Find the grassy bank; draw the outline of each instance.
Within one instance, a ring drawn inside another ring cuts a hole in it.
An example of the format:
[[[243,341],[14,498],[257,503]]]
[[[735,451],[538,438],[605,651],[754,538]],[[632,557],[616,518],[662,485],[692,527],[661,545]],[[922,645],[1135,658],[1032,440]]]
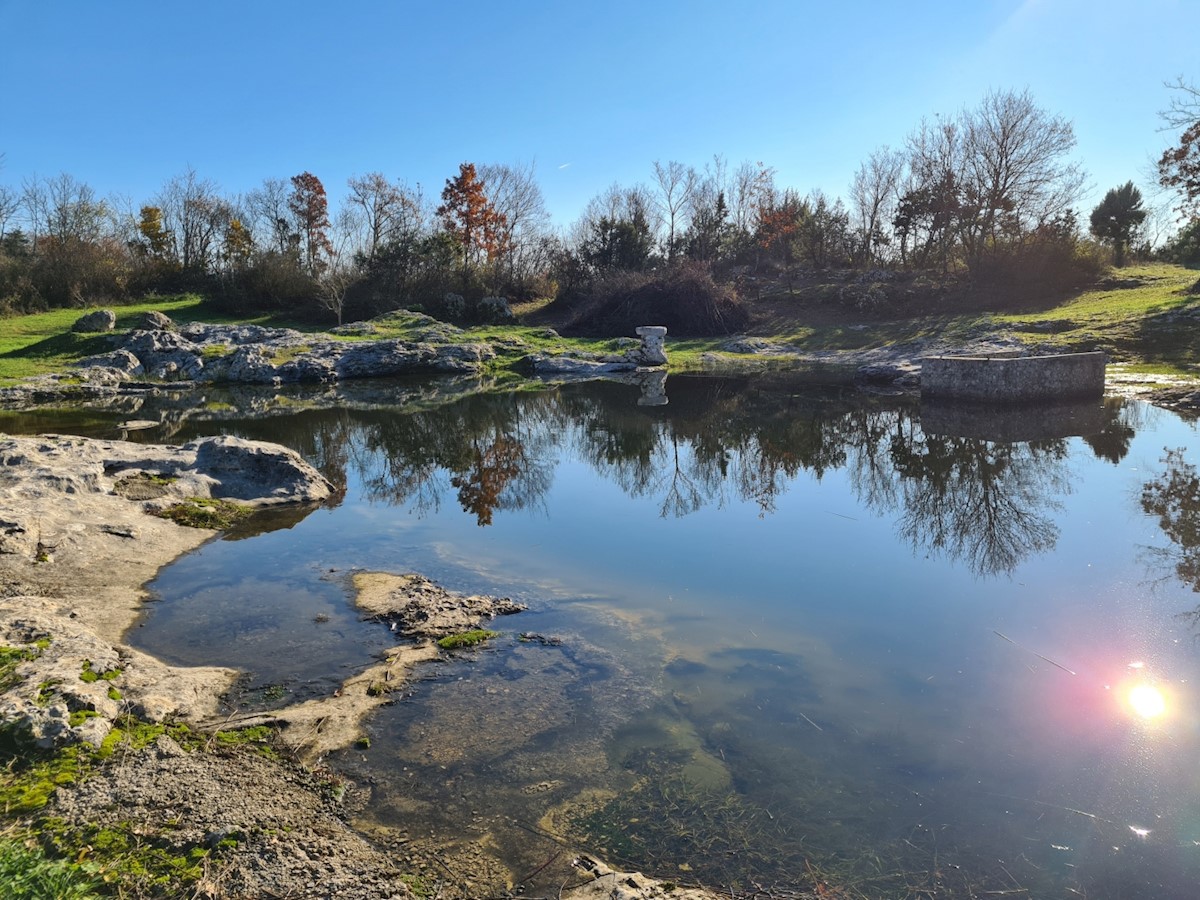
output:
[[[904,317],[890,316],[887,306],[870,315],[820,302],[821,290],[768,291],[750,303],[754,322],[749,334],[796,344],[811,350],[856,350],[939,339],[950,343],[975,339],[988,334],[1014,337],[1031,344],[1050,343],[1064,350],[1103,349],[1116,361],[1145,365],[1166,372],[1185,370],[1198,362],[1198,352],[1190,328],[1179,328],[1181,321],[1200,325],[1200,271],[1175,265],[1157,264],[1115,269],[1103,283],[1056,301],[1022,306],[1018,311],[1002,305],[990,307],[964,301],[964,312],[945,312],[945,301],[913,299],[903,304]]]
[[[804,351],[849,351],[917,345],[934,340],[948,346],[990,337],[1009,337],[1062,351],[1101,349],[1129,368],[1149,373],[1200,376],[1200,344],[1193,336],[1200,321],[1200,271],[1166,263],[1117,269],[1102,284],[1051,303],[1023,307],[1018,311],[964,303],[962,312],[946,311],[945,299],[924,301],[919,297],[869,313],[839,307],[826,298],[837,293],[818,283],[796,291],[770,287],[746,302],[752,318],[747,334]],[[65,309],[0,320],[0,385],[42,373],[61,371],[81,358],[111,349],[107,335],[71,333],[70,326],[85,310]],[[490,343],[498,350],[497,370],[511,370],[527,353],[618,352],[620,341],[562,337],[544,327],[556,325],[537,304],[516,308],[519,315],[538,321],[539,325],[483,326],[453,332],[453,340]],[[157,309],[178,322],[251,323],[319,333],[319,327],[278,315],[236,320],[213,308],[197,295],[150,299],[116,309],[118,330],[128,329],[142,313]],[[667,337],[672,371],[698,370],[706,353],[720,352],[727,339]],[[400,312],[375,320],[375,332],[365,337],[416,340],[429,328],[429,319]]]

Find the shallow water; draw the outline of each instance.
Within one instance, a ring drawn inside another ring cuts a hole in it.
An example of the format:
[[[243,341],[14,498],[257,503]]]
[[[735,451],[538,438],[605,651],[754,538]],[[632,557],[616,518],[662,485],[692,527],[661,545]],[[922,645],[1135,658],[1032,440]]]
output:
[[[339,503],[297,520],[261,520],[239,539],[213,542],[163,571],[132,642],[173,662],[237,665],[248,673],[233,703],[261,707],[324,692],[394,640],[382,626],[360,622],[349,605],[346,576],[354,568],[421,571],[453,589],[517,595],[531,611],[496,622],[503,634],[486,649],[427,667],[406,698],[370,721],[371,748],[341,758],[375,784],[367,821],[422,832],[431,828],[488,839],[519,872],[533,872],[554,846],[534,832],[565,834],[630,865],[722,886],[807,885],[820,876],[869,896],[971,896],[1009,890],[1039,897],[1193,897],[1200,874],[1200,706],[1196,703],[1200,519],[1195,424],[1143,405],[1118,401],[1062,412],[1058,435],[1026,415],[1008,423],[776,377],[753,379],[670,378],[668,406],[639,406],[637,387],[600,383],[513,394],[464,395],[405,381],[385,397],[339,397],[335,409],[301,411],[263,396],[260,417],[232,414],[221,398],[175,402],[201,413],[171,416],[171,441],[218,430],[295,445],[345,489]],[[560,644],[519,639],[523,631],[562,640]],[[113,428],[93,414],[86,431]]]

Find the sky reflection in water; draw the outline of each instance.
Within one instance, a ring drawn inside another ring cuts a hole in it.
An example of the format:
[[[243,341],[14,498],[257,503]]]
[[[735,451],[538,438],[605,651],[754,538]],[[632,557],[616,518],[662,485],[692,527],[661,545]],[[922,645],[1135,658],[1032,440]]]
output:
[[[379,778],[377,818],[454,817],[437,785],[453,784],[480,817],[539,816],[589,786],[614,790],[618,798],[574,826],[612,852],[646,867],[700,852],[701,837],[667,839],[648,824],[606,828],[604,816],[625,816],[644,799],[646,776],[700,791],[725,790],[766,829],[755,836],[771,853],[730,852],[695,875],[744,884],[752,877],[784,884],[813,859],[890,897],[920,888],[935,897],[1029,887],[1035,896],[1191,896],[1200,874],[1200,722],[1195,694],[1200,504],[1193,451],[1196,429],[1176,416],[1116,401],[1081,415],[1083,436],[990,442],[941,418],[926,433],[917,403],[823,391],[789,380],[670,379],[667,407],[638,407],[636,388],[603,383],[529,394],[473,396],[413,410],[346,409],[188,426],[292,443],[346,488],[344,501],[281,532],[209,546],[165,571],[155,586],[163,598],[135,635],[139,644],[171,658],[242,666],[259,683],[317,684],[381,639],[339,605],[336,575],[350,567],[424,571],[455,589],[515,593],[533,604],[528,619],[501,620],[508,642],[416,689],[414,700],[380,714],[367,764]],[[520,735],[499,736],[505,725],[487,718],[495,738],[473,751],[467,732],[449,764],[432,761],[454,729],[438,729],[439,710],[466,709],[488,699],[522,723]],[[531,623],[563,635],[575,656],[557,661],[514,640]],[[318,608],[337,618],[346,643],[337,646],[313,619]],[[297,591],[262,589],[263,560]],[[733,828],[726,819],[698,816],[686,832]],[[584,712],[604,733],[596,747],[579,734]],[[204,587],[217,571],[231,578],[223,600]],[[281,653],[269,652],[271,619],[279,622]],[[522,791],[555,771],[544,796]],[[924,873],[915,885],[892,877],[904,868]]]

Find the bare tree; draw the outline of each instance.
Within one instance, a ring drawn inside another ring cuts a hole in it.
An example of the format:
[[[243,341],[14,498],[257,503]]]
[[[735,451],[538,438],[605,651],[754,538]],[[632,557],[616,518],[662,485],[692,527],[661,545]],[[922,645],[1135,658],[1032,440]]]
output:
[[[724,249],[731,226],[730,211],[728,197],[730,188],[727,162],[721,155],[714,155],[712,162],[706,165],[703,173],[698,173],[688,207],[689,226],[684,238],[687,253],[692,258],[705,261],[715,261]]]
[[[969,261],[1008,240],[1019,239],[1041,226],[1067,214],[1082,194],[1086,176],[1078,164],[1066,158],[1077,143],[1070,122],[1037,107],[1028,92],[994,92],[987,95],[977,109],[960,115],[964,154],[963,188],[965,203],[963,237]]]
[[[590,199],[579,219],[572,226],[569,233],[569,242],[577,247],[591,236],[599,222],[606,219],[614,222],[642,220],[652,235],[660,230],[661,222],[650,190],[643,184],[626,187],[614,182],[600,194]]]
[[[20,207],[21,203],[20,195],[16,190],[5,185],[0,185],[0,240],[4,237],[9,222],[14,219],[17,211]]]
[[[1161,116],[1168,129],[1181,129],[1178,144],[1164,151],[1157,164],[1158,181],[1162,187],[1176,192],[1181,200],[1176,211],[1185,219],[1200,218],[1200,89],[1179,77],[1174,84],[1167,85],[1173,92],[1168,109],[1162,112]]]
[[[676,234],[683,229],[682,219],[689,207],[697,181],[697,174],[694,168],[673,160],[663,164],[656,160],[653,164],[654,178],[659,194],[656,199],[667,229],[665,247],[668,261],[673,261],[676,250]]]
[[[287,180],[279,178],[266,178],[260,187],[249,192],[245,199],[249,229],[262,240],[262,236],[270,235],[269,245],[278,253],[287,253],[294,243],[291,212],[287,204],[293,189]]]
[[[513,164],[488,164],[480,167],[479,174],[487,197],[496,210],[504,216],[507,236],[504,242],[504,262],[510,282],[533,273],[536,268],[547,265],[544,252],[549,216],[540,186],[537,181],[535,162],[519,163]]]
[[[156,199],[156,205],[161,209],[165,227],[174,235],[176,260],[185,271],[207,272],[216,261],[216,252],[233,213],[229,204],[219,196],[216,183],[209,179],[200,178],[190,166],[181,174],[168,181]]]
[[[868,264],[883,259],[882,248],[890,242],[888,236],[898,199],[898,192],[905,165],[904,152],[884,146],[872,152],[867,161],[861,164],[855,175],[851,190],[851,200],[859,236],[859,263]]]
[[[350,191],[347,201],[356,212],[363,237],[361,241],[363,253],[368,260],[374,260],[379,248],[394,239],[400,234],[417,230],[420,226],[420,211],[418,198],[404,185],[391,183],[382,173],[372,172],[365,175],[350,178],[347,183]]]
[[[733,172],[728,200],[730,207],[733,224],[740,235],[748,237],[755,231],[760,211],[765,201],[775,193],[774,182],[775,170],[760,163],[745,161]]]
[[[1186,81],[1179,75],[1174,82],[1168,82],[1164,85],[1173,92],[1167,109],[1162,111],[1160,115],[1167,129],[1187,128],[1200,120],[1200,87]]]
[[[358,227],[357,217],[351,208],[343,207],[335,218],[332,227],[331,249],[328,256],[328,264],[320,274],[318,302],[324,308],[335,314],[338,326],[342,326],[347,294],[351,286],[362,277],[354,252],[355,237]]]
[[[97,242],[103,234],[107,211],[105,204],[97,196],[90,186],[65,172],[45,182],[46,233],[61,242],[72,240],[87,242]]]
[[[48,220],[48,208],[49,204],[46,185],[45,181],[36,175],[25,177],[22,181],[20,200],[29,229],[29,235],[32,243],[36,246],[38,238],[45,234]]]

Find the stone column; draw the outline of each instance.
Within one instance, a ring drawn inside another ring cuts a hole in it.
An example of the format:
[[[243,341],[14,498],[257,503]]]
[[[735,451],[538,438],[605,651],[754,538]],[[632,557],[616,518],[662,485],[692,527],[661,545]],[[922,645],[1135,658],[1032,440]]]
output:
[[[659,366],[667,364],[664,346],[664,342],[667,331],[666,326],[640,326],[635,329],[642,342],[638,352],[639,356],[639,362],[644,365]]]

